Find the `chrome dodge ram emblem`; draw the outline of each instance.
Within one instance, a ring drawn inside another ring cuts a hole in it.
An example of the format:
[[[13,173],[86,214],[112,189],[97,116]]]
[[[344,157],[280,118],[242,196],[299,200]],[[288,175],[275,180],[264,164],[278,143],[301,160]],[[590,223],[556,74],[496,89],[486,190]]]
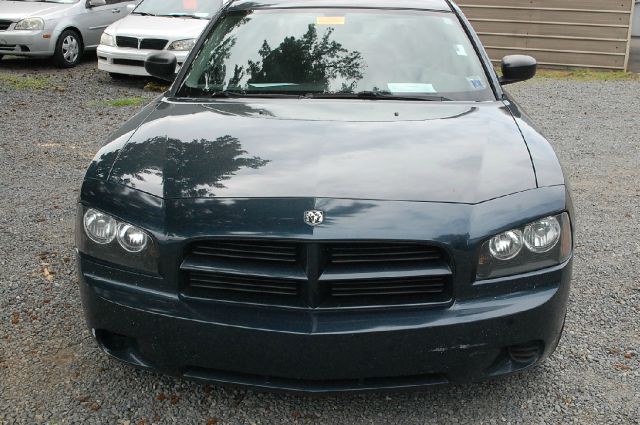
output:
[[[309,211],[305,211],[304,215],[304,219],[305,223],[311,226],[316,226],[322,224],[324,219],[324,212],[322,211],[316,210],[313,210]]]

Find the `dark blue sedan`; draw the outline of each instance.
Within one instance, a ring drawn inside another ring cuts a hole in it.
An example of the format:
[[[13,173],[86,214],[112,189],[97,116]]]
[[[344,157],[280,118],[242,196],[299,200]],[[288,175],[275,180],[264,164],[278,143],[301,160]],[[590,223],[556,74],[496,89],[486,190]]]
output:
[[[150,56],[145,67],[152,75],[173,81],[171,88],[117,131],[92,161],[83,183],[78,207],[77,238],[82,297],[89,327],[104,352],[128,364],[197,380],[306,392],[323,392],[405,388],[478,380],[528,369],[544,360],[557,346],[563,328],[572,268],[573,209],[565,178],[551,146],[501,86],[535,76],[536,60],[526,56],[505,56],[499,78],[472,28],[457,7],[446,0],[233,0],[213,19],[176,77],[176,58],[166,52]]]

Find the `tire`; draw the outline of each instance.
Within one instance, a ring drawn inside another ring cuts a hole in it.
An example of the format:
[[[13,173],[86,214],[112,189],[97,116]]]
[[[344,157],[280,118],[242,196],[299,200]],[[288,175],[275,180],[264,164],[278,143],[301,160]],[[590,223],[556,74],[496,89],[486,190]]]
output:
[[[75,30],[65,30],[58,39],[53,59],[56,66],[63,68],[71,68],[76,66],[81,61],[84,49],[81,37]]]
[[[128,75],[116,73],[110,72],[109,74],[112,79],[120,81],[123,80],[127,79],[129,77]]]

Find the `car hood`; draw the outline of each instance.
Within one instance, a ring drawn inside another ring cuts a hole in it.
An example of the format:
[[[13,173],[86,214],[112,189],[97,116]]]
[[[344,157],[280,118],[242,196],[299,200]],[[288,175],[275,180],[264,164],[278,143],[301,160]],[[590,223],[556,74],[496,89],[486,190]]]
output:
[[[326,198],[424,201],[459,203],[476,203],[537,187],[536,178],[527,147],[513,118],[502,103],[459,103],[346,100],[253,99],[249,101],[222,101],[203,104],[190,104],[161,101],[137,129],[103,148],[92,165],[88,177],[97,177],[99,170],[111,170],[104,175],[112,182],[168,199],[187,198],[321,197]]]
[[[49,15],[66,10],[74,6],[74,4],[59,4],[40,2],[10,1],[0,1],[0,19],[15,21],[29,17],[46,17]]]
[[[132,14],[116,22],[108,27],[106,31],[110,34],[123,36],[163,38],[174,40],[197,38],[209,23],[209,20],[177,17],[161,17],[134,15]]]

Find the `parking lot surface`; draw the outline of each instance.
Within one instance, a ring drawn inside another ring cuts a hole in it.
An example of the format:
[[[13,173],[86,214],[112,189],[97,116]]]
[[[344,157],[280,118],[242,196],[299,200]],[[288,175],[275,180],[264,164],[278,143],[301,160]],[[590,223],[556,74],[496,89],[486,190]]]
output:
[[[448,423],[499,424],[640,424],[640,237],[640,135],[638,116],[640,109],[640,81],[578,81],[541,78],[511,87],[511,91],[552,141],[572,184],[578,222],[573,285],[565,331],[557,352],[545,364],[523,374],[476,384],[439,387],[419,392],[366,394],[315,397],[216,387],[132,369],[106,357],[99,351],[84,323],[73,256],[73,232],[76,201],[85,168],[108,134],[159,93],[143,90],[148,80],[114,81],[99,71],[90,59],[74,70],[57,70],[45,61],[5,59],[0,64],[0,423],[167,424],[438,424]]]

